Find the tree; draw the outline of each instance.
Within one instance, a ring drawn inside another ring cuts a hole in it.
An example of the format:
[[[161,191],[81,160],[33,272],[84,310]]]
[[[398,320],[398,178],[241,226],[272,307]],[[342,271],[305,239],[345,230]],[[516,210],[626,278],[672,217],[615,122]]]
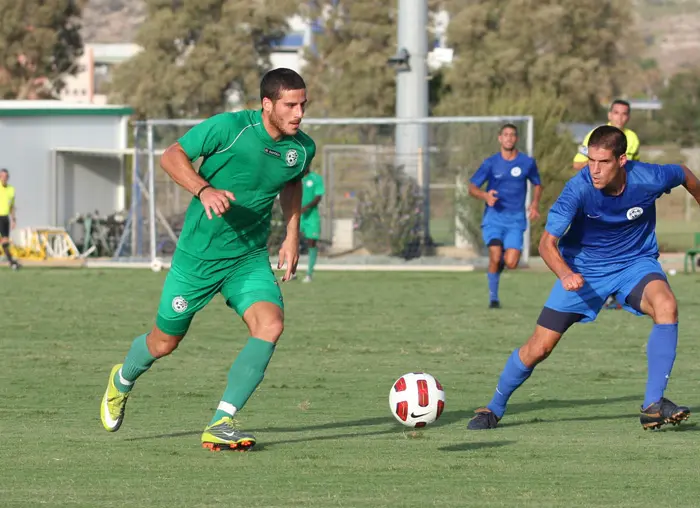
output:
[[[0,29],[0,97],[4,99],[31,99],[54,98],[64,86],[64,79],[66,75],[74,74],[79,70],[77,62],[83,51],[83,45],[80,35],[80,16],[84,1],[59,0],[0,0],[0,10],[3,14]]]
[[[674,140],[682,147],[696,146],[698,137],[700,133],[700,68],[695,68],[677,74],[671,78],[667,87],[662,91],[661,98],[663,105],[661,115],[667,137]]]
[[[448,0],[445,5],[449,13],[448,43],[455,51],[454,65],[446,72],[445,83],[449,90],[441,112],[464,113],[465,100],[477,93],[491,94],[506,91],[514,98],[538,89],[546,89],[565,100],[568,106],[568,116],[578,119],[590,118],[599,111],[599,104],[617,95],[635,67],[630,57],[638,47],[631,17],[633,10],[629,0],[603,1],[597,0],[483,0]]]
[[[147,0],[147,18],[139,31],[136,41],[143,47],[143,51],[115,69],[111,90],[112,99],[130,104],[141,117],[204,117],[226,110],[233,101],[248,106],[259,103],[259,81],[263,73],[270,69],[269,57],[272,45],[281,39],[288,30],[287,18],[296,11],[297,3],[290,0]]]
[[[393,116],[395,111],[395,73],[387,64],[387,59],[396,52],[396,2],[377,2],[373,0],[318,0],[310,7],[309,18],[318,21],[319,28],[314,35],[313,45],[305,51],[304,73],[310,92],[309,116],[336,117],[362,117]]]

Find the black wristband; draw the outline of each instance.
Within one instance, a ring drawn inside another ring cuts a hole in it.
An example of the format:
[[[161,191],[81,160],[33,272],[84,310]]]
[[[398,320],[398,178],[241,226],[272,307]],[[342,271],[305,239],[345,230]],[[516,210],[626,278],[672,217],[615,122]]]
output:
[[[205,184],[201,189],[200,188],[196,195],[197,198],[200,198],[200,196],[203,191],[208,188],[212,188],[213,187],[209,184]]]

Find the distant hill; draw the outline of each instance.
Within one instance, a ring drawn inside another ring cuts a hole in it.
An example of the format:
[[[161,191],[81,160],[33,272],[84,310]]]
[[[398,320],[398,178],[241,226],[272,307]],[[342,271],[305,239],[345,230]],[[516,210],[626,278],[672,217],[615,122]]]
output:
[[[674,74],[684,67],[695,66],[700,66],[700,2],[696,0],[636,0],[637,7],[638,27],[646,42],[646,49],[648,56],[656,59],[664,75],[668,76]]]
[[[664,75],[671,75],[686,66],[700,65],[700,0],[634,0],[637,6],[637,20],[638,26],[646,42],[648,56],[655,58]],[[101,42],[105,43],[126,42],[133,42],[137,30],[145,17],[145,6],[142,0],[89,0],[84,12],[84,23],[83,34],[85,42]]]
[[[145,4],[142,0],[89,0],[83,12],[83,33],[84,42],[105,43],[133,42],[138,28],[145,18],[146,11]]]

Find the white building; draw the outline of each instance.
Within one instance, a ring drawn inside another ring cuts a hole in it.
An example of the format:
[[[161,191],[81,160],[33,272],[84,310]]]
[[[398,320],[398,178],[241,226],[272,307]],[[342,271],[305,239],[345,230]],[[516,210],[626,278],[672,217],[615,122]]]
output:
[[[50,226],[65,226],[69,220],[79,214],[99,212],[106,215],[125,209],[125,181],[123,153],[128,145],[127,130],[129,117],[133,112],[130,108],[121,106],[99,106],[87,104],[72,104],[60,101],[31,100],[27,101],[0,101],[0,138],[1,154],[0,167],[8,169],[11,183],[16,189],[17,228],[30,228]]]

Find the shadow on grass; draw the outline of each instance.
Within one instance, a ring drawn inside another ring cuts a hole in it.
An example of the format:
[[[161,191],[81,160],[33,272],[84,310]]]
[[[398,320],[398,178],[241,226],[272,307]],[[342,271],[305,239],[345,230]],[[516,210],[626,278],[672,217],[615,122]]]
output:
[[[275,444],[371,436],[396,433],[409,430],[395,422],[389,414],[388,416],[353,420],[345,420],[309,425],[251,428],[252,432],[288,433],[343,429],[355,427],[390,426],[389,429],[366,433],[351,433],[312,437],[306,437],[297,439],[265,443],[266,448]],[[555,410],[588,406],[612,404],[639,400],[639,395],[626,395],[628,396],[588,399],[562,399],[544,400],[527,403],[516,403],[509,405],[508,416],[546,409]],[[498,426],[504,428],[543,423],[599,421],[633,419],[638,418],[638,413],[632,409],[628,413],[613,415],[588,414],[583,416],[544,418],[534,418],[518,421],[505,421]],[[446,411],[439,420],[428,427],[428,429],[463,422],[466,429],[466,422],[474,415],[473,411],[459,410],[455,411]],[[197,430],[128,438],[127,441],[134,441],[150,439],[171,438],[199,435],[203,431]],[[674,429],[678,431],[700,430],[695,424],[685,424]]]
[[[516,443],[513,441],[495,441],[493,442],[468,442],[445,446],[438,448],[438,450],[448,452],[471,451],[481,450],[491,448],[496,448]]]

